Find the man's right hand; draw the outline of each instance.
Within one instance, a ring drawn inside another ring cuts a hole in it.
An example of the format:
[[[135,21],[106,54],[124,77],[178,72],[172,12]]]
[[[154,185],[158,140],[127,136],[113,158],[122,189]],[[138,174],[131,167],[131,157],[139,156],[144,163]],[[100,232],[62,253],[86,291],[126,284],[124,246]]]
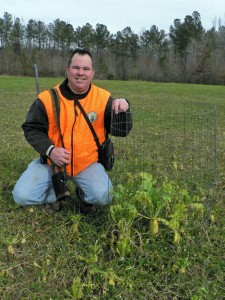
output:
[[[64,148],[58,147],[54,147],[51,152],[50,154],[50,158],[56,165],[60,167],[64,165],[64,164],[66,165],[70,163],[71,159],[71,152]]]

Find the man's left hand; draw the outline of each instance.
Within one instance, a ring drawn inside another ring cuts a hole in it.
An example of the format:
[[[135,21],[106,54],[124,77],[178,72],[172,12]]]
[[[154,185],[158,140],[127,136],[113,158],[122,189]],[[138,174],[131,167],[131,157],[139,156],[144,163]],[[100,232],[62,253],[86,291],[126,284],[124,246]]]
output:
[[[115,112],[117,114],[121,112],[125,112],[129,109],[129,105],[127,101],[125,100],[127,99],[118,98],[120,99],[114,99],[112,103],[112,108]]]

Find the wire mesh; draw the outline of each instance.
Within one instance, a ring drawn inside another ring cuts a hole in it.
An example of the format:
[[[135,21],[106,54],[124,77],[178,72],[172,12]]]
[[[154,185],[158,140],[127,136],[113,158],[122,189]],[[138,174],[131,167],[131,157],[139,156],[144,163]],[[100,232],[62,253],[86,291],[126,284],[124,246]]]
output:
[[[150,218],[158,222],[167,224],[176,235],[185,237],[192,236],[199,242],[205,237],[211,214],[214,195],[213,188],[216,172],[216,107],[203,103],[179,101],[174,105],[159,105],[155,107],[137,107],[132,114],[133,126],[128,136],[121,138],[129,127],[125,120],[130,120],[130,112],[125,113],[126,117],[112,113],[111,132],[115,148],[115,163],[111,176],[114,187],[124,186],[129,196],[123,195],[127,201],[133,201],[137,195],[142,195],[140,200],[143,206],[146,196],[148,199],[147,210],[152,212]],[[174,194],[166,204],[164,196],[153,196],[152,191],[157,191],[151,188],[151,183],[145,181],[152,176],[157,184],[158,191],[162,191],[166,185],[170,189],[172,185],[176,186]],[[142,183],[140,186],[140,174],[142,174]],[[149,186],[146,195],[146,182]],[[181,233],[184,227],[185,234]],[[143,193],[139,193],[141,188]]]
[[[116,183],[126,180],[126,173],[148,172],[158,179],[163,179],[167,178],[184,182],[186,186],[191,189],[201,188],[208,189],[212,188],[216,170],[216,108],[212,105],[201,102],[190,102],[180,101],[173,105],[160,105],[157,107],[140,107],[134,111],[132,115],[133,121],[133,126],[129,136],[121,138],[112,137],[115,147],[115,155],[116,161],[114,167],[113,181]],[[116,115],[112,113],[111,131],[112,135],[125,136],[123,131],[126,127],[124,123],[129,117],[121,119],[120,114]]]

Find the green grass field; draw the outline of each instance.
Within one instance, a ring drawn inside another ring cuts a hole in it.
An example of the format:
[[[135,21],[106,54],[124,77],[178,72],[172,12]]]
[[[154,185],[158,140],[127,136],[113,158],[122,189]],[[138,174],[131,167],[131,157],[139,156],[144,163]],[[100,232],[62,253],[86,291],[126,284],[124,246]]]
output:
[[[123,152],[122,159],[117,161],[111,176],[116,185],[114,200],[111,206],[100,209],[94,217],[81,215],[72,206],[66,206],[61,212],[50,212],[43,206],[19,207],[13,201],[11,193],[18,178],[27,166],[37,155],[24,139],[21,127],[28,109],[36,97],[35,78],[3,76],[0,79],[0,126],[1,130],[0,167],[0,299],[7,300],[23,299],[30,300],[92,299],[161,300],[183,299],[198,300],[221,300],[225,298],[225,255],[224,251],[225,239],[224,217],[225,213],[225,102],[223,86],[196,85],[131,81],[94,81],[98,85],[107,89],[116,97],[123,97],[129,99],[134,117],[134,125],[133,132],[139,152],[143,152],[143,141],[140,134],[135,135],[135,130],[144,133],[151,129],[151,126],[145,128],[139,127],[145,117],[147,121],[150,113],[163,112],[166,116],[176,110],[179,114],[181,101],[188,103],[195,101],[215,106],[217,111],[216,126],[216,159],[217,171],[213,171],[213,184],[209,190],[195,190],[195,194],[190,193],[183,178],[180,182],[167,181],[161,182],[161,178],[152,178],[147,172],[145,190],[141,189],[138,167],[142,170],[145,166],[132,156],[132,137],[121,144],[115,140],[115,150]],[[63,78],[40,78],[40,90],[51,87],[60,82]],[[152,153],[146,141],[145,145],[146,153]],[[203,200],[210,194],[212,202]],[[179,121],[176,130],[181,129]],[[160,160],[160,153],[154,149]],[[75,191],[71,185],[71,193]],[[156,223],[159,228],[157,232]]]

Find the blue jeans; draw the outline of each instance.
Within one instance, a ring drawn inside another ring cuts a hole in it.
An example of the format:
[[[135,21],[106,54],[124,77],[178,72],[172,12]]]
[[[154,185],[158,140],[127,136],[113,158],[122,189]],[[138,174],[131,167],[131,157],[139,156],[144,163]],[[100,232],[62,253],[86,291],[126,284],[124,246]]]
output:
[[[21,176],[17,182],[12,193],[15,202],[20,205],[29,205],[36,204],[52,203],[56,202],[56,198],[55,193],[53,189],[51,175],[51,167],[47,164],[41,164],[40,159],[38,158],[30,163],[28,167],[25,171]],[[78,187],[82,190],[83,199],[82,200],[87,203],[97,205],[106,205],[110,203],[112,199],[112,183],[104,169],[104,167],[99,163],[93,163],[88,167],[74,177],[68,177],[68,180],[70,180]]]

